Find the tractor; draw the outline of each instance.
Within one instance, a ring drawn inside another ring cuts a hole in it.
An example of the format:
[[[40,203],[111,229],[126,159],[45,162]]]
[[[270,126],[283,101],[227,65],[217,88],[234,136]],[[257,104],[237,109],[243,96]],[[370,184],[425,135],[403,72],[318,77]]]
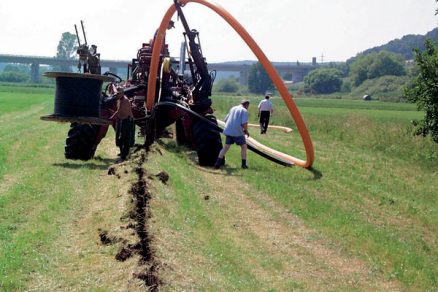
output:
[[[221,7],[206,0],[173,0],[173,4],[168,10],[154,36],[150,41],[142,44],[136,56],[128,66],[126,80],[111,72],[101,73],[100,55],[95,45],[88,46],[82,21],[81,23],[85,41],[82,45],[76,28],[79,46],[77,52],[79,56],[79,73],[53,72],[44,73],[48,77],[56,78],[56,89],[54,114],[40,117],[44,120],[70,123],[65,148],[65,158],[70,159],[89,160],[93,157],[97,147],[107,132],[110,125],[116,125],[109,119],[117,108],[116,92],[121,85],[125,94],[130,100],[135,122],[147,148],[166,131],[166,127],[175,124],[175,138],[178,144],[185,145],[197,151],[199,164],[203,166],[213,166],[222,147],[221,136],[223,123],[217,120],[213,113],[211,96],[212,86],[216,75],[215,71],[210,72],[202,51],[198,31],[190,28],[181,8],[190,2],[199,3],[213,10],[228,22],[252,50],[270,77],[283,100],[291,116],[294,120],[303,142],[307,159],[303,160],[268,147],[251,138],[247,139],[248,149],[276,163],[286,166],[297,165],[306,168],[311,168],[314,160],[314,151],[311,139],[303,119],[292,97],[272,64],[253,39],[237,20]],[[184,29],[184,41],[181,48],[179,59],[170,57],[168,47],[165,43],[165,31],[176,11]]]
[[[117,108],[116,89],[122,85],[125,94],[130,100],[135,123],[139,130],[139,136],[144,137],[144,144],[148,147],[161,135],[166,132],[165,128],[175,123],[175,137],[178,144],[185,145],[197,151],[199,164],[203,166],[212,166],[215,162],[222,145],[218,123],[213,113],[211,95],[212,87],[215,77],[215,72],[209,72],[206,61],[203,55],[199,39],[199,32],[189,27],[180,5],[175,1],[178,14],[184,28],[184,42],[182,42],[179,60],[170,57],[167,43],[163,45],[159,57],[159,70],[152,73],[150,69],[154,42],[157,41],[157,33],[149,42],[143,43],[136,56],[128,66],[126,80],[113,73],[108,72],[101,74],[100,56],[95,45],[88,46],[82,20],[81,23],[85,42],[81,44],[78,32],[75,26],[79,46],[76,52],[79,56],[78,73],[48,72],[45,76],[56,78],[55,113],[41,118],[45,120],[71,123],[66,139],[65,150],[65,158],[85,161],[93,158],[97,147],[106,134],[111,125],[115,128],[115,122],[108,120]],[[146,104],[149,74],[157,74],[155,101],[152,108],[147,111]]]

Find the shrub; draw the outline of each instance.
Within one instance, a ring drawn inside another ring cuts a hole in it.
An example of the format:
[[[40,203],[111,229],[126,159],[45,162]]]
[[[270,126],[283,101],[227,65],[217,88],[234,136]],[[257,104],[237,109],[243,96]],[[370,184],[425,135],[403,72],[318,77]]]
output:
[[[272,81],[269,76],[264,69],[260,62],[257,62],[250,67],[248,79],[248,88],[250,92],[260,94],[265,94],[266,91],[275,89]]]
[[[305,91],[314,93],[329,94],[335,92],[341,91],[342,81],[342,73],[340,70],[332,68],[322,68],[311,71],[305,78],[305,85],[308,90]]]
[[[351,82],[348,78],[344,78],[342,82],[341,92],[346,93],[347,93],[351,92],[352,88]]]
[[[419,72],[412,85],[406,88],[406,94],[409,100],[416,103],[418,110],[424,110],[424,119],[419,121],[414,121],[415,133],[418,135],[426,136],[430,134],[433,140],[438,144],[438,89],[437,85],[438,79],[438,47],[437,42],[433,42],[429,40],[425,42],[426,49],[423,53],[415,49],[415,61],[418,66]]]
[[[0,81],[5,82],[13,82],[22,83],[29,82],[30,77],[28,76],[30,75],[24,72],[16,72],[10,71],[8,72],[4,72],[0,74]]]
[[[387,75],[400,76],[405,75],[406,71],[404,63],[404,59],[399,55],[390,52],[382,51],[382,52],[359,56],[350,66],[350,77],[354,85],[357,86],[361,85],[364,81],[368,79],[372,79]]]
[[[231,93],[235,93],[239,91],[239,88],[240,86],[238,82],[235,78],[229,78],[225,79],[222,79],[218,81],[218,82],[214,84],[214,90],[218,92]]]

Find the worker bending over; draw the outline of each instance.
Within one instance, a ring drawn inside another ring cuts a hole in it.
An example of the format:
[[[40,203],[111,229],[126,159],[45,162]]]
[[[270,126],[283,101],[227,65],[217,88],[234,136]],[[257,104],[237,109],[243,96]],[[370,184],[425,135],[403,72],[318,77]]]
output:
[[[246,162],[247,146],[246,142],[245,133],[249,138],[248,125],[248,114],[249,100],[241,100],[241,104],[236,106],[232,107],[229,112],[225,118],[225,125],[223,133],[226,135],[226,140],[225,145],[220,152],[215,165],[216,169],[220,168],[224,163],[224,158],[226,153],[230,149],[231,145],[235,143],[241,147],[241,154],[242,162],[241,167],[244,169],[248,168]]]

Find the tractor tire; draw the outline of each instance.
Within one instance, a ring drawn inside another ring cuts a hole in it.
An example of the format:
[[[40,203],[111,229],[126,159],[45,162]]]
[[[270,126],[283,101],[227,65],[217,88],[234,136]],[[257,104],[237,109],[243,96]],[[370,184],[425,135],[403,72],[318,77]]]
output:
[[[193,124],[192,130],[197,153],[200,166],[214,166],[215,163],[222,148],[222,143],[220,133],[216,128],[205,121],[198,119],[194,119]],[[212,115],[208,115],[204,116],[212,122],[217,125],[217,119]]]
[[[92,159],[95,153],[98,144],[101,140],[97,140],[98,133],[101,126],[97,125],[81,124],[76,123],[72,123],[68,132],[65,148],[65,159],[80,160],[86,161]]]

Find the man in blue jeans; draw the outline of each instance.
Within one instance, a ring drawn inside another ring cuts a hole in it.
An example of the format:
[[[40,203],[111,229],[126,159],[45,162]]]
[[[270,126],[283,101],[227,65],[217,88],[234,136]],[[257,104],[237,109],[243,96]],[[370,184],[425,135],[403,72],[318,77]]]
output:
[[[247,169],[246,160],[247,146],[245,136],[246,134],[249,138],[248,125],[248,114],[249,100],[243,99],[240,105],[235,106],[230,109],[230,111],[225,118],[225,126],[223,131],[226,136],[225,146],[223,148],[220,152],[217,160],[215,164],[216,169],[220,168],[223,164],[225,155],[229,149],[230,149],[231,145],[235,143],[241,147],[241,154],[242,162],[241,166],[243,169]]]

